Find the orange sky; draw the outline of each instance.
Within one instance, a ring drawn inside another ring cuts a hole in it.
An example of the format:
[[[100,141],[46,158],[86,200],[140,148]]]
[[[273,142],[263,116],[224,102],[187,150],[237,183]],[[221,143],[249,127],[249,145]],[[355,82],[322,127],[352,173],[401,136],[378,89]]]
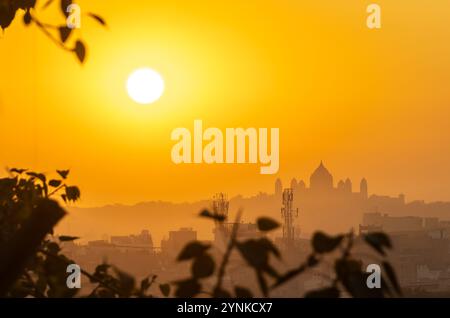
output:
[[[274,1],[130,0],[125,7],[120,1],[88,0],[78,2],[82,10],[100,13],[109,23],[108,31],[83,17],[80,33],[89,46],[87,62],[81,67],[73,56],[59,49],[34,27],[25,28],[19,18],[0,37],[0,134],[0,166],[24,167],[46,172],[59,168],[71,168],[73,182],[82,188],[82,207],[116,202],[127,203],[158,199],[177,201],[207,198],[217,191],[247,195],[262,191],[272,191],[274,179],[279,176],[286,182],[293,176],[305,180],[322,159],[337,179],[349,177],[357,184],[362,177],[368,178],[370,193],[397,195],[403,191],[408,199],[450,200],[450,30],[448,26],[450,3],[445,0],[435,0],[432,5],[419,0],[377,1],[382,7],[382,30],[369,30],[365,25],[367,1],[300,1],[288,0]],[[171,160],[171,131],[179,126],[192,129],[193,119],[201,119],[206,127],[280,127],[280,170],[277,176],[259,174],[259,165],[174,165]],[[125,92],[125,81],[132,71],[144,65],[159,71],[165,79],[166,91],[161,100],[149,106],[136,105]],[[57,10],[41,15],[44,20],[62,19]]]

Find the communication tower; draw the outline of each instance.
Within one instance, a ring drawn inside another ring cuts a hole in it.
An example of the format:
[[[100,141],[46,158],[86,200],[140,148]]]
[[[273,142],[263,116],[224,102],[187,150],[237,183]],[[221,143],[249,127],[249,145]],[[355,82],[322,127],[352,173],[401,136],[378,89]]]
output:
[[[282,203],[281,214],[284,220],[283,229],[283,240],[287,245],[291,245],[294,241],[295,236],[294,222],[294,218],[298,218],[298,208],[294,209],[293,206],[293,188],[286,188],[283,192],[282,199]]]

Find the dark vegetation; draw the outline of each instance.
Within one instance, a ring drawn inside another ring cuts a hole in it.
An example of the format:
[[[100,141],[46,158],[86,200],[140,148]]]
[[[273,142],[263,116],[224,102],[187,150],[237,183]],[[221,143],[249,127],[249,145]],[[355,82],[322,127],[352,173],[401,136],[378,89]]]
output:
[[[353,255],[352,251],[355,241],[355,236],[352,232],[335,236],[330,236],[321,232],[316,232],[311,239],[312,252],[303,263],[283,273],[279,273],[270,263],[270,258],[282,259],[282,255],[276,246],[266,237],[248,239],[241,242],[238,238],[239,215],[233,226],[226,250],[220,263],[217,264],[209,252],[211,246],[197,241],[189,244],[181,251],[177,261],[192,261],[191,277],[181,281],[175,282],[176,288],[175,297],[191,297],[201,294],[205,294],[215,297],[253,297],[255,292],[243,286],[234,286],[234,291],[226,290],[223,286],[223,281],[227,266],[232,252],[237,252],[247,265],[253,270],[257,280],[261,294],[266,297],[270,296],[270,292],[307,271],[319,266],[327,255],[338,252],[338,256],[334,260],[334,277],[330,277],[330,285],[325,288],[308,292],[304,297],[331,297],[335,298],[345,295],[349,295],[353,297],[372,297],[401,296],[401,291],[395,273],[389,262],[385,258],[386,250],[392,247],[388,236],[381,232],[364,235],[364,241],[376,251],[383,259],[376,262],[383,265],[383,272],[387,274],[382,277],[381,289],[369,289],[366,285],[366,281],[369,275],[363,268],[362,262]],[[256,221],[260,232],[267,232],[280,227],[277,222],[268,218],[260,218]],[[201,281],[214,275],[217,275],[215,285],[211,291],[204,291]],[[211,218],[220,225],[224,220],[223,216],[205,210],[199,216]]]
[[[313,251],[303,263],[283,273],[279,273],[271,264],[270,258],[282,258],[280,251],[270,240],[264,237],[239,241],[238,232],[240,213],[233,226],[226,250],[219,263],[210,254],[211,246],[198,241],[191,242],[181,251],[178,257],[179,262],[191,261],[191,277],[168,284],[157,283],[157,277],[152,275],[137,283],[135,278],[112,265],[104,263],[97,266],[94,273],[81,270],[96,286],[90,293],[89,297],[152,297],[149,291],[152,286],[158,285],[159,290],[164,296],[187,297],[202,296],[221,297],[252,297],[258,293],[244,286],[234,286],[232,290],[227,290],[223,284],[231,254],[236,252],[254,272],[262,295],[269,296],[271,291],[320,264],[327,255],[338,251],[338,256],[334,261],[334,276],[330,281],[329,287],[307,293],[305,297],[338,297],[346,294],[355,297],[374,297],[397,296],[401,293],[394,271],[385,258],[385,251],[392,247],[389,239],[384,233],[370,233],[363,238],[383,259],[378,262],[384,266],[381,289],[370,289],[366,287],[366,279],[369,274],[364,271],[362,264],[352,253],[355,237],[352,232],[336,236],[329,236],[320,232],[315,233],[311,241]],[[66,214],[65,210],[60,206],[60,202],[72,203],[80,198],[80,189],[67,183],[69,170],[57,170],[57,178],[49,179],[44,174],[20,169],[9,169],[9,177],[0,179],[0,297],[75,297],[78,290],[67,288],[67,265],[76,263],[65,256],[60,246],[60,242],[77,240],[77,237],[54,235],[53,228]],[[260,218],[257,222],[260,231],[267,232],[275,229],[280,225],[270,218]],[[209,218],[220,225],[224,220],[223,216],[206,210],[200,213],[201,217]],[[215,279],[214,287],[210,290],[204,290],[203,283],[206,279]]]
[[[0,0],[0,29],[4,30],[9,27],[18,16],[22,15],[22,20],[25,26],[35,25],[53,42],[66,51],[73,53],[81,64],[85,61],[87,49],[85,44],[82,39],[76,36],[77,30],[68,27],[66,20],[70,14],[66,9],[74,2],[71,0],[47,0],[41,5],[41,1],[33,0]],[[38,16],[38,11],[46,9],[57,2],[62,15],[60,22],[51,24],[41,21]],[[88,12],[82,15],[93,19],[103,26],[106,26],[106,22],[102,17],[94,13]]]

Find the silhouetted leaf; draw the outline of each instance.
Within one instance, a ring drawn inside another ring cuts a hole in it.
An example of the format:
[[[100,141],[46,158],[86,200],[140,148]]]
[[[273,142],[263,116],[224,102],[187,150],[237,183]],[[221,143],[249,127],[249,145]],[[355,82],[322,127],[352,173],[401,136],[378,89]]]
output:
[[[26,174],[30,176],[31,177],[36,178],[45,183],[46,182],[46,178],[44,174],[40,173],[32,172],[27,172]]]
[[[338,259],[335,264],[335,269],[337,277],[345,288],[348,293],[354,297],[359,298],[382,298],[383,294],[382,290],[376,288],[372,289],[368,288],[367,283],[367,279],[369,276],[369,274],[362,271],[362,262],[351,259]]]
[[[64,16],[67,17],[68,17],[70,13],[69,13],[67,9],[73,2],[72,0],[61,0],[60,3],[60,9]]]
[[[121,296],[129,297],[131,294],[133,290],[135,285],[135,281],[134,277],[122,271],[115,267],[114,266],[114,270],[117,274],[120,285],[119,289],[121,293],[120,297]]]
[[[248,289],[244,287],[236,286],[234,290],[235,290],[235,294],[237,298],[253,298],[253,296],[252,292]]]
[[[102,263],[102,264],[97,265],[94,273],[93,276],[98,279],[104,279],[104,277],[109,276],[108,274],[108,270],[112,266],[106,263]],[[91,283],[95,283],[96,282],[93,278],[90,279]]]
[[[250,266],[261,270],[267,266],[268,260],[268,251],[266,247],[257,240],[253,239],[248,240],[237,244],[238,250],[246,261]]]
[[[53,179],[49,181],[49,185],[52,187],[59,187],[61,184],[61,180],[57,180]]]
[[[80,197],[80,191],[78,187],[74,186],[67,186],[65,189],[65,193],[68,201],[77,201]]]
[[[140,291],[141,295],[144,295],[148,289],[154,282],[156,278],[156,275],[153,275],[150,280],[150,277],[147,277],[141,281]]]
[[[382,264],[384,271],[395,290],[399,295],[402,295],[402,291],[399,283],[396,276],[394,269],[391,265],[391,264],[385,261],[384,260]]]
[[[334,237],[328,236],[328,235],[324,233],[319,231],[319,232],[314,233],[312,240],[312,245],[315,252],[320,254],[325,253],[331,252],[332,251],[339,246],[339,245],[344,237],[343,235],[339,235]]]
[[[219,222],[224,222],[226,218],[224,215],[220,215],[216,213],[214,213],[214,214],[207,210],[203,210],[200,214],[201,217],[211,218],[216,221]]]
[[[9,170],[11,171],[10,172],[19,174],[23,174],[22,173],[27,171],[27,169],[21,169],[13,168]]]
[[[68,26],[61,26],[58,28],[60,39],[63,43],[65,43],[69,37],[72,31],[72,29],[67,27]]]
[[[279,227],[280,225],[279,223],[272,219],[264,217],[260,218],[258,218],[257,223],[258,229],[261,231],[270,231],[275,229]]]
[[[54,242],[51,242],[46,245],[46,249],[50,254],[57,255],[61,249],[59,245],[58,244]]]
[[[14,5],[13,1],[3,1],[1,2],[0,3],[0,26],[2,29],[6,29],[11,23],[14,20],[17,9],[18,8]]]
[[[389,248],[393,247],[392,246],[389,238],[385,233],[381,232],[374,232],[368,234],[364,236],[365,241],[373,248],[382,255],[385,255],[384,247]]]
[[[278,249],[273,243],[273,242],[268,239],[264,237],[258,240],[258,241],[260,245],[266,249],[266,251],[271,252],[276,258],[281,259],[281,254]]]
[[[382,274],[381,279],[381,288],[384,294],[387,295],[393,296],[391,289],[389,285],[384,278]]]
[[[304,297],[307,298],[339,298],[340,294],[340,292],[338,288],[334,287],[327,287],[329,288],[325,288],[308,292],[306,293]]]
[[[309,267],[313,267],[317,265],[319,262],[319,261],[315,255],[310,255],[308,258],[308,259],[307,263]]]
[[[203,254],[195,258],[193,263],[192,266],[192,273],[193,277],[198,278],[205,278],[211,276],[214,272],[215,267],[215,263],[211,256],[207,253],[203,253]]]
[[[180,253],[177,259],[178,261],[182,261],[187,260],[198,257],[205,253],[211,246],[207,244],[203,244],[203,243],[197,241],[193,241],[193,242],[187,244]]]
[[[70,171],[71,170],[56,170],[59,175],[64,179],[66,179]]]
[[[170,294],[170,285],[168,284],[160,284],[159,287],[162,294],[166,297],[168,297]]]
[[[79,40],[77,40],[75,45],[74,52],[75,52],[77,57],[81,64],[82,63],[83,63],[85,59],[86,55],[86,50],[85,46],[83,42]]]
[[[201,289],[201,285],[200,284],[197,280],[193,279],[187,279],[189,280],[185,280],[176,282],[175,283],[177,286],[175,293],[175,296],[179,298],[190,298],[195,296],[199,293]]]
[[[36,1],[37,0],[16,0],[12,1],[17,3],[18,7],[24,10],[28,10],[35,7]]]
[[[25,25],[29,25],[30,24],[32,19],[31,14],[29,10],[27,10],[24,15],[23,17],[23,21]]]
[[[97,21],[97,22],[103,26],[106,26],[106,21],[100,16],[96,14],[92,13],[87,13],[87,15],[91,17]]]
[[[38,201],[29,218],[23,223],[21,227],[13,236],[10,240],[0,245],[0,296],[4,295],[11,285],[22,271],[45,237],[57,223],[65,214],[64,210],[53,200],[43,199]]]
[[[62,242],[73,241],[79,239],[79,237],[73,236],[68,236],[62,235],[64,236],[59,236],[58,239]]]

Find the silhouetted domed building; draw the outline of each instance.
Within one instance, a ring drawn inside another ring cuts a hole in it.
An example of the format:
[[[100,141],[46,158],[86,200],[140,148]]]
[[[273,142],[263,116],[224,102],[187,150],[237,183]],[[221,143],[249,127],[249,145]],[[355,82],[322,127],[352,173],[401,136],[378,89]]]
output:
[[[310,186],[311,190],[319,190],[317,191],[332,190],[333,188],[333,178],[331,174],[323,164],[322,160],[319,166],[312,174],[310,178]]]
[[[322,162],[318,166],[311,175],[309,187],[301,180],[297,183],[295,177],[291,182],[291,187],[294,192],[294,207],[299,209],[299,221],[306,230],[322,229],[332,231],[348,231],[352,226],[356,227],[359,223],[363,212],[367,210],[368,195],[367,190],[367,181],[364,179],[361,180],[359,192],[353,192],[351,179],[347,178],[338,182],[336,187],[334,187],[332,175]],[[276,195],[282,193],[281,184],[281,180],[277,179],[276,184]]]
[[[333,176],[321,161],[319,165],[310,176],[310,185],[308,189],[302,179],[298,183],[296,178],[291,179],[291,187],[294,191],[294,193],[300,194],[303,192],[309,192],[317,194],[326,193],[331,196],[334,193],[342,194],[345,193],[350,194],[361,195],[366,198],[368,197],[367,190],[367,183],[366,179],[362,178],[360,185],[360,192],[353,193],[352,186],[352,181],[348,178],[344,181],[340,180],[335,188],[333,184]],[[278,177],[275,184],[275,193],[279,194],[283,191],[281,181]]]

